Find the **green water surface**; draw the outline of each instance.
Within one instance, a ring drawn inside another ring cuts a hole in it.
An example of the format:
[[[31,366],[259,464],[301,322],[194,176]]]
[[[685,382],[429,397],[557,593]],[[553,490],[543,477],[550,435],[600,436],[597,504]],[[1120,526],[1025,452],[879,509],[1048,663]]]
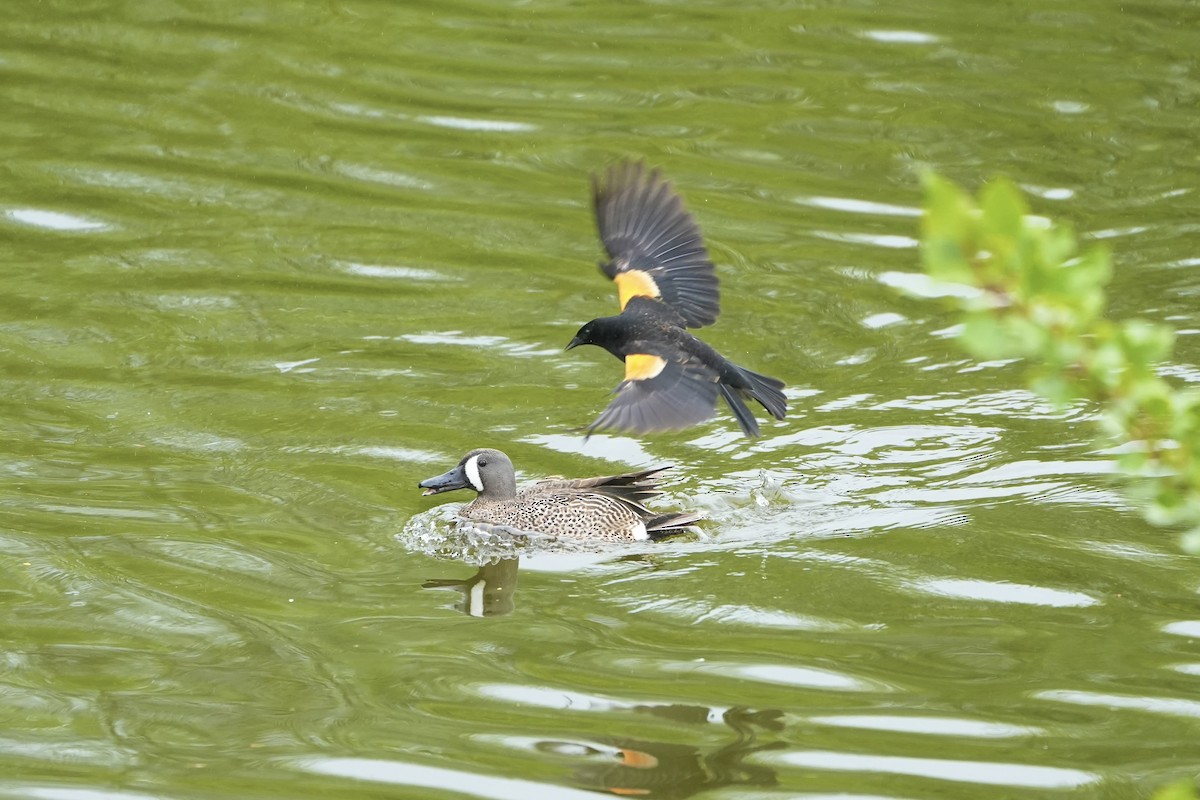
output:
[[[915,296],[920,172],[930,167],[972,187],[1001,172],[1030,192],[1037,212],[1063,219],[1117,253],[1111,314],[1167,320],[1182,332],[1172,376],[1199,381],[1200,17],[1195,2],[566,2],[19,0],[0,18],[0,375],[0,620],[0,797],[87,800],[238,798],[712,798],[1130,798],[1200,771],[1200,566],[1130,509],[1112,483],[1086,407],[1058,413],[1021,391],[1021,366],[970,362],[953,342],[954,316],[938,301]],[[747,441],[728,413],[694,430],[662,436],[580,435],[622,375],[619,363],[595,347],[561,351],[580,324],[616,308],[590,215],[588,176],[622,157],[642,157],[667,171],[704,230],[722,282],[722,318],[703,337],[735,361],[787,381],[791,413]],[[504,448],[524,479],[674,465],[661,506],[704,510],[704,533],[646,550],[478,565],[445,557],[412,534],[412,521],[446,517],[415,486],[479,445]]]

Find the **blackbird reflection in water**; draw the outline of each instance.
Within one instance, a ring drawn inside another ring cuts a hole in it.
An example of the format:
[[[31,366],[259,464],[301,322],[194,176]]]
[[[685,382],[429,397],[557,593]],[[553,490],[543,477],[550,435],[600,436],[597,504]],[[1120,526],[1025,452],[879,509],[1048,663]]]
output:
[[[703,791],[734,785],[769,787],[777,784],[775,771],[769,767],[743,763],[746,755],[787,746],[783,741],[757,742],[757,729],[776,731],[782,730],[781,711],[773,709],[758,711],[735,707],[724,712],[720,719],[737,734],[734,740],[708,753],[698,748],[683,744],[620,738],[591,739],[572,741],[542,741],[537,744],[537,750],[583,762],[572,772],[576,785],[582,788],[602,791],[621,796],[686,799]],[[690,725],[708,724],[711,710],[700,706],[667,705],[663,706],[635,706],[632,710]]]
[[[747,755],[787,746],[783,741],[757,742],[758,731],[782,731],[781,711],[774,709],[754,711],[736,706],[723,712],[719,719],[735,733],[735,739],[709,752],[690,745],[622,737],[581,737],[574,740],[542,740],[536,743],[537,751],[569,760],[576,765],[572,773],[577,786],[623,796],[666,798],[687,798],[706,790],[733,785],[769,787],[777,784],[775,771],[769,767],[742,763]],[[463,595],[455,607],[469,616],[486,617],[512,614],[520,559],[510,557],[480,566],[474,575],[465,579],[430,579],[422,584],[424,588],[453,588]],[[646,714],[690,727],[713,723],[713,713],[708,707],[688,705],[638,705],[624,707],[635,713]]]

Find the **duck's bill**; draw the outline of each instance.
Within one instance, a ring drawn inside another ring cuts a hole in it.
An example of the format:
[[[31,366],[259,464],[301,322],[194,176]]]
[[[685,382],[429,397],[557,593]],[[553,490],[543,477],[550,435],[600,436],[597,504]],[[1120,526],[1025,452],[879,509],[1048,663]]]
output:
[[[423,480],[418,485],[422,490],[422,496],[433,495],[465,488],[469,486],[464,470],[461,465],[441,475]]]

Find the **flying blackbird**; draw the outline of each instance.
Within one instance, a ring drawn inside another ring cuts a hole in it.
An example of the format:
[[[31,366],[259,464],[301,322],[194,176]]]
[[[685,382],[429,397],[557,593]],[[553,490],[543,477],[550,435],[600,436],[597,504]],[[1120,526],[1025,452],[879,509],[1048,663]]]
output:
[[[684,429],[714,416],[718,394],[725,399],[746,436],[757,436],[760,427],[744,400],[755,399],[776,419],[784,419],[787,405],[782,382],[733,364],[687,330],[713,324],[719,312],[718,282],[699,229],[672,186],[655,170],[647,171],[643,163],[624,161],[609,168],[602,179],[593,175],[593,203],[600,236],[610,260],[599,264],[601,271],[616,283],[621,314],[592,320],[580,328],[566,349],[585,344],[598,345],[625,362],[625,378],[614,391],[615,398],[587,429],[588,434],[605,429],[648,433]]]

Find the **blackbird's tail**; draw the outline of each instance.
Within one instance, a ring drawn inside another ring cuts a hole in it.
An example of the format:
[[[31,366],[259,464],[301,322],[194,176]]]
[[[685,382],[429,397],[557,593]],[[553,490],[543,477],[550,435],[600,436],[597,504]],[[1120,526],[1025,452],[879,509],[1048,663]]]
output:
[[[746,387],[732,387],[722,381],[719,385],[722,395],[728,403],[744,433],[748,436],[753,437],[759,434],[759,425],[745,402],[745,398],[751,398],[760,403],[775,419],[784,419],[787,409],[787,400],[782,391],[784,385],[782,381],[752,371],[742,367],[737,367],[739,373],[747,385]]]

